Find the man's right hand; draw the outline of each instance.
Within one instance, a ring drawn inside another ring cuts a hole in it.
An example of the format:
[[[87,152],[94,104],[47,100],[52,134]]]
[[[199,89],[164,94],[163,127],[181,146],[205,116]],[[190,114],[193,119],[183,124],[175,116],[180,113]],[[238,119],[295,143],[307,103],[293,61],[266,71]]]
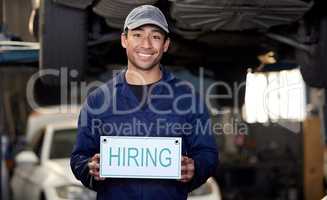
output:
[[[89,173],[90,175],[94,177],[94,179],[98,181],[103,180],[105,180],[105,178],[101,178],[99,174],[99,170],[100,158],[100,154],[95,154],[90,160],[88,163]]]

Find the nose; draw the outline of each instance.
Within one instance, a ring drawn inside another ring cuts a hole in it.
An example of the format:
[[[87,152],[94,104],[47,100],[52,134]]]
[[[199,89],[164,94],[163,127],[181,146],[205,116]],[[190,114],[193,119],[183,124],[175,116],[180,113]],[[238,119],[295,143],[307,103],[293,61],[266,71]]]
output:
[[[152,48],[152,44],[149,36],[145,37],[144,37],[141,43],[141,46],[144,48],[148,48],[146,49]]]

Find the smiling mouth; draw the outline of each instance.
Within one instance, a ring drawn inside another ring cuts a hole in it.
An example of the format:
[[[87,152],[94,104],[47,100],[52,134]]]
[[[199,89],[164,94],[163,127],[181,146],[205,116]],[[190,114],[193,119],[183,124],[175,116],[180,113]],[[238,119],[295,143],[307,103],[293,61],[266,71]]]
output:
[[[140,56],[144,56],[147,57],[151,56],[151,54],[147,54],[139,53]]]
[[[142,53],[137,53],[137,55],[143,58],[148,58],[152,56],[154,54]]]

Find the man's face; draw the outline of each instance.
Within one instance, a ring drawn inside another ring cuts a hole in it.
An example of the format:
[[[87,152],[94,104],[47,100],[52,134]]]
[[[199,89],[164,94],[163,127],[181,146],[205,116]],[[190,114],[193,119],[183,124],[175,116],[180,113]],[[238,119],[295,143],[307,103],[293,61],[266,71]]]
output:
[[[150,70],[155,67],[159,65],[163,53],[167,51],[170,43],[169,38],[165,39],[165,35],[163,31],[159,27],[152,25],[144,25],[132,30],[128,30],[127,36],[124,32],[121,36],[121,43],[124,48],[126,48],[126,51],[129,63],[134,67],[141,70]]]

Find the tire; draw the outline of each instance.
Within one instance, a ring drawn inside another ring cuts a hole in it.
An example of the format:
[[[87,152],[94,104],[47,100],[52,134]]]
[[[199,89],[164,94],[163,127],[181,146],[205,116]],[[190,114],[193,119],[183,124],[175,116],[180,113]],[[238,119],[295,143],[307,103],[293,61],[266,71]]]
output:
[[[304,40],[305,37],[313,38],[317,37],[318,41],[310,45],[312,49],[312,53],[305,52],[301,50],[296,50],[296,58],[300,67],[301,72],[304,80],[308,85],[312,87],[323,88],[327,88],[327,58],[326,60],[327,52],[327,16],[323,16],[321,19],[316,31],[310,32],[304,26],[300,27],[300,35],[299,33],[300,40]]]
[[[40,61],[39,70],[50,69],[60,70],[63,67],[67,67],[69,71],[75,69],[78,73],[74,80],[83,78],[84,69],[87,65],[87,12],[83,10],[66,7],[55,3],[51,0],[42,0],[40,8],[39,38],[40,44]],[[45,76],[41,78],[45,84],[58,85],[60,81],[60,78],[55,76]]]

